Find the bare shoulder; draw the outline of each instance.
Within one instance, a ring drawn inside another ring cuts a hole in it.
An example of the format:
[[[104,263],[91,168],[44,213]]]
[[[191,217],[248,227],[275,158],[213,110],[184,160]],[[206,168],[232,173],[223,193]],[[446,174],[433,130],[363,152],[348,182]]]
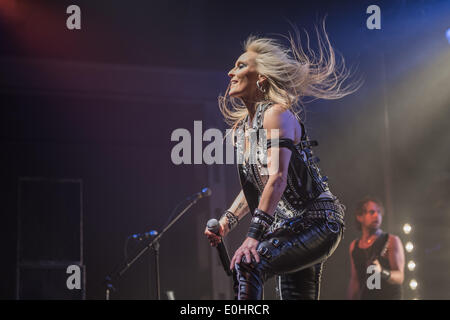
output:
[[[398,248],[402,246],[402,244],[401,240],[398,236],[391,234],[389,234],[388,243],[388,247],[392,249]]]
[[[280,104],[274,104],[271,106],[265,111],[264,116],[264,124],[269,124],[275,121],[285,120],[289,120],[290,116],[291,113],[288,108]]]
[[[270,114],[271,113],[282,113],[288,110],[288,107],[283,105],[279,103],[274,103],[265,111]]]
[[[265,129],[280,129],[280,136],[286,137],[292,139],[293,134],[297,121],[295,117],[291,111],[287,107],[280,104],[274,104],[265,111],[263,125]]]

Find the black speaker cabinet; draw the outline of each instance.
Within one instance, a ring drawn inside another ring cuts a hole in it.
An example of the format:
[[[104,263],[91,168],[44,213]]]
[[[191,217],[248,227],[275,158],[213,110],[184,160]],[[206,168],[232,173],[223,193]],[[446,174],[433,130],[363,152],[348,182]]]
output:
[[[17,299],[83,299],[85,295],[85,270],[83,262],[83,223],[82,200],[82,181],[78,179],[56,179],[21,177],[18,182],[18,202],[17,275]]]

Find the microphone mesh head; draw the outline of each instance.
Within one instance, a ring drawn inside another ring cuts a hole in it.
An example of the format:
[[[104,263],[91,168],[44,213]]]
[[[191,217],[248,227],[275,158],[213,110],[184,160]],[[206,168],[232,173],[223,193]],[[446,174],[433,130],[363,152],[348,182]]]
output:
[[[218,231],[219,229],[219,223],[217,219],[211,219],[207,222],[207,226],[208,230],[214,233]]]

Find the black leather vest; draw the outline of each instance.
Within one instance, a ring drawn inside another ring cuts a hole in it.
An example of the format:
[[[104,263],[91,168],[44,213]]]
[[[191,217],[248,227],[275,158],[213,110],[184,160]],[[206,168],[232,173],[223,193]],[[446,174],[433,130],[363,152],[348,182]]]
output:
[[[317,141],[309,140],[304,127],[301,122],[302,132],[301,141],[295,145],[291,139],[287,139],[279,138],[278,143],[279,147],[288,147],[292,152],[289,165],[287,181],[287,186],[278,204],[274,215],[277,220],[286,219],[303,214],[306,210],[309,204],[319,197],[323,192],[330,191],[327,182],[327,177],[321,175],[319,167],[317,165],[319,159],[313,155],[311,147],[318,145]],[[268,179],[267,170],[267,165],[262,162],[257,156],[255,161],[251,162],[247,161],[238,161],[238,171],[241,185],[252,215],[257,206],[265,185]],[[258,104],[251,128],[245,129],[245,125],[248,121],[248,116],[238,125],[238,131],[242,132],[246,132],[252,129],[259,133],[263,126],[264,112],[274,103],[270,102]],[[250,144],[250,153],[267,151],[259,139],[257,144]],[[243,151],[244,147],[241,143],[237,142],[238,153]],[[267,148],[270,148],[274,141],[273,140],[267,140]],[[265,175],[261,173],[265,171]]]

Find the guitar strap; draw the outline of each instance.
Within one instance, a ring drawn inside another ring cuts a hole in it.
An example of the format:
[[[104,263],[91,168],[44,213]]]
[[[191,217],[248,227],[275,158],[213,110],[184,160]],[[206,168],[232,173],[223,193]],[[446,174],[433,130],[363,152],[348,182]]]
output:
[[[386,253],[388,244],[389,234],[387,233],[382,233],[376,240],[373,245],[373,249],[371,253],[370,259],[368,261],[369,266],[374,260],[378,259]]]

